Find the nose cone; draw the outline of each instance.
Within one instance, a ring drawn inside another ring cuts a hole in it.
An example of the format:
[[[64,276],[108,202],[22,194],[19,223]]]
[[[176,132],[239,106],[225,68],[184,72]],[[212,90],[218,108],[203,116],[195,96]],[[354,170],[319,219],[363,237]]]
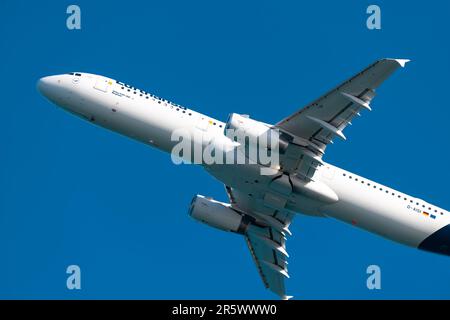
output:
[[[37,88],[40,92],[43,95],[48,98],[52,100],[54,99],[57,93],[60,86],[61,81],[59,76],[48,76],[42,78],[38,80],[37,84]]]

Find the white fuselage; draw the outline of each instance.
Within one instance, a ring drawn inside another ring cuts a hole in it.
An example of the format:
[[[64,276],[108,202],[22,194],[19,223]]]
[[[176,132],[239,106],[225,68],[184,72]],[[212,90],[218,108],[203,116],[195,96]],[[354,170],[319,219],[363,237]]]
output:
[[[39,90],[54,103],[71,112],[96,124],[158,148],[169,153],[178,141],[172,141],[171,136],[174,130],[183,129],[203,138],[201,143],[213,139],[232,144],[224,134],[225,123],[157,97],[106,77],[83,73],[76,73],[41,78],[38,85]],[[447,227],[445,234],[433,239],[431,244],[440,246],[439,250],[424,248],[430,251],[448,250],[448,227],[450,223],[450,215],[448,211],[364,178],[326,163],[315,172],[314,180],[324,184],[336,193],[338,201],[330,203],[320,201],[301,194],[291,194],[287,200],[287,209],[309,215],[333,217],[387,238],[414,247],[419,247],[428,237]],[[270,176],[261,176],[257,165],[228,165],[204,165],[206,170],[226,185],[249,194],[264,193],[270,182]]]

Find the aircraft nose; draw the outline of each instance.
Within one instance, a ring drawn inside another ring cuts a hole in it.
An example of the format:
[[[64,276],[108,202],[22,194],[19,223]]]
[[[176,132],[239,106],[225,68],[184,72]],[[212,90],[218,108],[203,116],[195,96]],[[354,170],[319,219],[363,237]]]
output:
[[[47,76],[38,80],[37,84],[37,88],[41,94],[42,94],[48,98],[52,98],[52,97],[55,93],[55,91],[58,87],[60,83],[59,77],[57,76]]]

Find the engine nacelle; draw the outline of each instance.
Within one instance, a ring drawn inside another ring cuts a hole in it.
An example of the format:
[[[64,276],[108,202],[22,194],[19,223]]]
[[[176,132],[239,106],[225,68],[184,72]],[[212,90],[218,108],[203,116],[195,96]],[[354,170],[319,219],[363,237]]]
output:
[[[189,215],[195,219],[208,225],[221,230],[234,232],[242,234],[246,231],[248,225],[251,221],[248,217],[237,212],[231,208],[229,204],[224,203],[207,198],[201,195],[196,195],[193,199],[189,211]]]
[[[249,141],[249,143],[259,143],[261,146],[261,139],[265,139],[265,146],[269,148],[275,146],[279,148],[279,153],[283,154],[285,151],[292,138],[286,134],[279,131],[280,130],[273,129],[271,125],[251,119],[247,116],[240,115],[232,112],[229,117],[225,129],[225,135],[229,135],[229,129],[233,130],[235,135],[243,134]]]

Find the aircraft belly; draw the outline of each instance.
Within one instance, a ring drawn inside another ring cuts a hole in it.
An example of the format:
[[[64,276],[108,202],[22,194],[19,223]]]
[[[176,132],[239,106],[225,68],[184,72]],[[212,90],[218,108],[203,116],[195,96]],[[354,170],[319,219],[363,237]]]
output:
[[[321,211],[324,215],[335,218],[384,237],[391,240],[415,247],[418,247],[422,241],[449,223],[448,218],[439,216],[433,219],[426,215],[411,209],[408,202],[404,200],[383,191],[369,189],[362,186],[356,186],[350,189],[347,181],[334,181],[332,188],[335,190],[339,197],[339,202],[321,207]]]
[[[234,188],[249,195],[253,198],[262,201],[268,194],[273,195],[281,199],[284,199],[281,207],[277,207],[277,209],[286,209],[292,212],[315,216],[323,217],[318,208],[323,205],[323,202],[300,193],[294,191],[282,194],[279,190],[272,188],[272,180],[277,176],[267,176],[259,174],[261,166],[257,165],[211,165],[204,166],[208,173],[209,173],[227,186]]]

